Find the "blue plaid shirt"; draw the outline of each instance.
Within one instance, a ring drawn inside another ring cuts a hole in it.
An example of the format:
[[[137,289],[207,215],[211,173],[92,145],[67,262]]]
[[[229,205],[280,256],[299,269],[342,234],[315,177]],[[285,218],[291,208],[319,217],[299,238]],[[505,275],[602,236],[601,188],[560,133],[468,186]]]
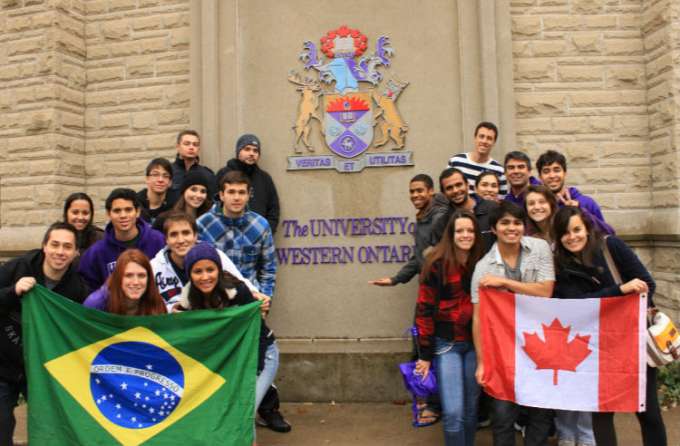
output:
[[[217,204],[197,220],[199,239],[210,243],[227,254],[245,278],[249,279],[261,292],[269,296],[273,296],[275,284],[276,266],[275,251],[271,229],[266,219],[254,212],[248,210],[241,218],[227,218],[223,213],[221,203]]]

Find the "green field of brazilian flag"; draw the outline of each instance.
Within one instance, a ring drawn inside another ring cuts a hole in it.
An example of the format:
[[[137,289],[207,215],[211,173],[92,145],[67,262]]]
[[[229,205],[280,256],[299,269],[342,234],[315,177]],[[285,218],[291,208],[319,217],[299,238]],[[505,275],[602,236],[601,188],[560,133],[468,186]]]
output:
[[[23,297],[22,320],[29,393],[28,410],[29,445],[112,445],[183,445],[200,444],[251,445],[253,441],[254,398],[260,318],[259,303],[217,311],[196,311],[161,316],[125,317],[85,308],[39,286]]]

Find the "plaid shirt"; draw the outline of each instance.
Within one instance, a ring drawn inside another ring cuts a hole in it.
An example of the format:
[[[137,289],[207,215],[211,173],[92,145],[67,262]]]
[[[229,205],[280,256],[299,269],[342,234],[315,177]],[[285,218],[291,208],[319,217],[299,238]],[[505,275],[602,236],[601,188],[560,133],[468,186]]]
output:
[[[555,281],[555,276],[552,251],[549,244],[544,240],[538,238],[527,236],[523,236],[520,241],[521,245],[521,259],[520,264],[521,282],[530,283],[549,281]],[[482,277],[488,274],[500,277],[506,277],[504,263],[496,244],[495,242],[490,251],[476,264],[472,279],[471,290],[471,300],[473,304],[479,304],[479,283]]]
[[[269,296],[273,296],[275,284],[276,266],[275,252],[271,229],[266,219],[251,211],[246,211],[243,216],[235,219],[226,217],[223,213],[219,202],[197,220],[199,239],[210,243],[227,254],[245,278],[249,279],[261,292]]]

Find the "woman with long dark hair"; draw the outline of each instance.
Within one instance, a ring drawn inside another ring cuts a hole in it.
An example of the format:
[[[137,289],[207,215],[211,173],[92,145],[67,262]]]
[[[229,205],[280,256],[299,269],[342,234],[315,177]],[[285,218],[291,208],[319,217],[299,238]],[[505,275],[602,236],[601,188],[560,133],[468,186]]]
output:
[[[159,215],[154,222],[153,228],[163,232],[163,225],[166,217],[174,211],[180,211],[197,219],[211,208],[213,202],[208,192],[209,188],[208,179],[202,172],[191,170],[185,177],[181,185],[178,198],[172,209]]]
[[[524,204],[527,215],[527,235],[543,239],[550,243],[553,241],[552,232],[552,221],[558,209],[557,200],[555,196],[549,188],[543,185],[529,185],[526,192]]]
[[[187,254],[184,260],[185,270],[190,282],[183,288],[180,301],[172,311],[181,311],[205,309],[220,309],[232,306],[243,305],[253,302],[257,300],[243,282],[227,272],[222,270],[221,261],[216,249],[209,243],[202,242],[195,245]],[[265,394],[274,380],[279,362],[279,352],[273,332],[267,327],[263,318],[260,334],[260,345],[258,361],[256,388],[256,411]],[[261,309],[264,317],[268,311],[270,301],[268,297],[263,297]]]
[[[470,284],[474,267],[482,253],[482,243],[480,230],[474,215],[467,211],[456,211],[448,222],[441,240],[426,257],[421,275],[416,313],[416,324],[418,328],[418,359],[415,371],[425,377],[429,372],[433,360],[439,387],[445,442],[447,446],[456,445],[473,446],[477,420],[477,402],[480,390],[475,378],[477,363],[472,340],[472,318],[473,308],[470,295]]]
[[[153,273],[148,259],[144,253],[137,249],[128,249],[119,256],[114,270],[103,286],[88,296],[83,305],[112,313],[123,315],[154,315],[166,313],[166,307],[153,279]]]
[[[63,209],[63,221],[73,225],[77,231],[77,251],[81,254],[88,248],[97,241],[104,238],[104,231],[93,224],[94,208],[92,200],[86,193],[80,192],[76,192],[71,194],[66,198]]]
[[[648,293],[648,304],[653,306],[652,298],[655,287],[654,280],[636,255],[622,240],[615,236],[602,237],[580,208],[567,206],[558,211],[554,219],[555,259],[557,279],[553,297],[562,298],[599,298],[609,296],[618,296],[633,293]],[[636,413],[641,429],[644,446],[666,446],[667,441],[665,428],[658,401],[656,385],[656,369],[647,366],[646,395],[646,411]],[[594,412],[591,417],[595,443],[599,446],[616,446],[617,442],[614,424],[614,414],[610,412]],[[606,260],[605,249],[609,251],[623,283],[617,284]],[[575,438],[576,442],[588,444],[592,440]],[[576,417],[579,423],[587,423],[587,417]],[[576,428],[573,422],[570,427]]]

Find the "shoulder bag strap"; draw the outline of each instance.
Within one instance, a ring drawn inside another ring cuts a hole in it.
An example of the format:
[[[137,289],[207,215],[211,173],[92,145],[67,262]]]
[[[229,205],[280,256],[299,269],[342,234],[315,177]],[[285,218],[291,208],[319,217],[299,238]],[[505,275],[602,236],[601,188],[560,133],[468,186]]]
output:
[[[614,260],[608,247],[607,240],[608,236],[603,239],[603,252],[607,265],[614,280],[617,285],[621,285],[623,282],[621,276]]]

